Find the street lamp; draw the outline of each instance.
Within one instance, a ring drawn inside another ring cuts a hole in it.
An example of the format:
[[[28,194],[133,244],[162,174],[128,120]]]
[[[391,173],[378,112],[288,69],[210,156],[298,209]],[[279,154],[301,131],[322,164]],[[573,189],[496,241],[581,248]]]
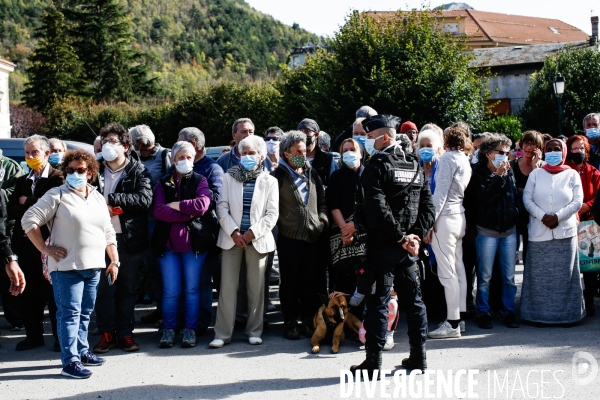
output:
[[[557,98],[558,106],[558,111],[559,131],[559,135],[562,135],[562,96],[564,92],[565,83],[566,83],[565,79],[560,73],[555,76],[553,83],[554,91]]]

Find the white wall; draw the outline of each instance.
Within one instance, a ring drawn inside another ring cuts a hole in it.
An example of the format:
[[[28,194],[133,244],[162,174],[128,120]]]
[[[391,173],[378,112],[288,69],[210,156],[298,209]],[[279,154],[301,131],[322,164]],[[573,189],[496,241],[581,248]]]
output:
[[[9,97],[8,78],[9,72],[3,69],[0,63],[0,92],[4,92],[3,98],[0,101],[0,138],[5,138],[10,137],[11,129],[10,123],[9,102]]]

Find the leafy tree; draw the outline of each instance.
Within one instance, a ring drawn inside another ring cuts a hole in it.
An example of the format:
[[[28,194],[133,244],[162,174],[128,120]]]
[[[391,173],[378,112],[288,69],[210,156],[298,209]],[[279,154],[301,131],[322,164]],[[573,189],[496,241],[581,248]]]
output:
[[[597,49],[570,47],[561,50],[555,55],[548,56],[545,60],[543,68],[531,77],[532,83],[521,113],[526,128],[549,133],[555,136],[558,135],[558,108],[553,86],[554,77],[560,72],[564,77],[566,81],[564,94],[562,98],[563,118],[562,122],[563,134],[569,136],[583,132],[582,121],[587,113],[600,111],[600,94],[597,90],[600,86],[600,54]]]
[[[513,145],[520,140],[523,132],[522,123],[521,119],[517,116],[513,115],[503,115],[499,116],[489,116],[479,127],[479,132],[491,132],[505,135],[513,141]]]
[[[352,121],[356,109],[365,104],[372,106],[379,112],[396,114],[404,120],[411,120],[419,124],[430,122],[445,125],[460,119],[472,125],[479,125],[483,118],[484,102],[489,93],[485,86],[485,72],[480,75],[467,66],[472,56],[464,51],[464,38],[454,38],[442,32],[436,25],[435,15],[428,12],[398,12],[389,16],[373,16],[354,11],[331,42],[332,53],[320,52],[310,57],[302,68],[286,72],[280,88],[284,101],[283,109],[286,119],[298,121],[305,117],[315,118],[321,127],[330,132],[340,131]]]
[[[66,8],[65,12],[68,18],[73,24],[70,34],[74,39],[74,45],[76,52],[85,66],[84,77],[89,84],[88,89],[90,96],[97,101],[121,101],[130,99],[136,95],[144,95],[156,93],[157,89],[153,80],[147,80],[147,74],[150,68],[146,61],[146,55],[132,47],[133,40],[130,17],[117,0],[77,0],[74,8]]]
[[[75,54],[70,40],[66,35],[67,28],[64,16],[51,1],[48,9],[42,18],[42,26],[35,32],[41,37],[38,46],[30,60],[30,64],[26,71],[30,80],[25,86],[23,93],[25,103],[30,107],[40,111],[44,111],[52,107],[55,102],[78,96],[83,88],[83,82],[80,77],[83,70],[82,63]]]

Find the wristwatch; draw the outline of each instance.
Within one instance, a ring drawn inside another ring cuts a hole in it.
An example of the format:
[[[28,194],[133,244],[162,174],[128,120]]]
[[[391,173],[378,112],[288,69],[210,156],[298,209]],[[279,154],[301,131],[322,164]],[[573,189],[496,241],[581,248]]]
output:
[[[14,254],[13,254],[9,256],[8,256],[5,261],[5,265],[8,264],[13,261],[18,261],[18,256]]]
[[[114,261],[110,263],[109,266],[112,265],[114,265],[118,268],[120,268],[120,262],[117,261],[117,262]]]

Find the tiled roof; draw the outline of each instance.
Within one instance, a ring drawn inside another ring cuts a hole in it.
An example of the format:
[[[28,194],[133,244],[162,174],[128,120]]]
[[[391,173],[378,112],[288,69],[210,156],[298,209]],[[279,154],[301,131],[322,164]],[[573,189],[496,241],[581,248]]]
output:
[[[505,14],[464,9],[466,10],[443,11],[440,16],[446,21],[452,18],[459,20],[464,20],[464,32],[469,38],[469,42],[483,42],[513,44],[541,44],[583,41],[589,39],[589,35],[575,27],[556,19],[552,19]],[[368,14],[377,18],[384,18],[395,13],[393,12],[368,12]],[[433,14],[434,19],[439,14]]]
[[[545,58],[549,55],[555,54],[561,49],[570,46],[581,48],[591,48],[598,49],[594,46],[590,47],[588,41],[581,41],[579,42],[545,44],[541,45],[519,46],[501,47],[474,49],[473,53],[475,57],[470,63],[470,67],[495,67],[513,65],[539,63],[543,63]]]

